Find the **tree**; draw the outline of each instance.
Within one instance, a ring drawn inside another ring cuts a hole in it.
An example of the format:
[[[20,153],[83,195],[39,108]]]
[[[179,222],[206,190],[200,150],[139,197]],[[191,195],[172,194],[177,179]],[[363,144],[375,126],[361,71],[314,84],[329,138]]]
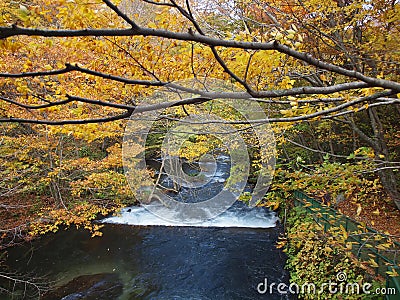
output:
[[[376,160],[384,164],[379,167],[380,179],[399,209],[400,203],[396,176],[392,171],[391,154],[386,145],[387,138],[381,120],[381,108],[387,106],[395,109],[399,103],[397,96],[400,91],[398,57],[399,4],[395,1],[378,0],[373,2],[343,1],[239,1],[227,4],[222,1],[140,1],[124,2],[118,5],[108,0],[98,1],[60,1],[35,0],[26,5],[4,4],[0,32],[3,65],[1,75],[0,122],[53,125],[95,124],[126,119],[135,112],[155,110],[164,107],[185,107],[218,99],[242,99],[259,102],[269,111],[267,119],[256,120],[255,123],[282,123],[282,129],[304,121],[332,120],[346,124],[366,143],[373,148]],[[181,79],[212,77],[232,82],[243,91],[223,92],[192,88],[173,83]],[[190,93],[196,96],[183,99],[173,99],[161,104],[135,103],[134,96],[148,96],[159,87],[167,86],[173,89]],[[354,120],[364,112],[370,120],[370,131],[364,132]],[[75,131],[75,127],[65,126],[54,130],[66,133]],[[99,132],[92,129],[92,137]]]

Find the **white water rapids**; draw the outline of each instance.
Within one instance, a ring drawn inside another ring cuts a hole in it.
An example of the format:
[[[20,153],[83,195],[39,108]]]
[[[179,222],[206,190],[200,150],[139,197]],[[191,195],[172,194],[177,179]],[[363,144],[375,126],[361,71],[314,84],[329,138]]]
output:
[[[244,203],[237,202],[225,212],[212,219],[200,223],[192,224],[181,222],[172,222],[170,217],[166,216],[165,219],[158,217],[143,207],[137,206],[124,208],[119,214],[102,220],[102,222],[107,223],[122,224],[142,226],[184,226],[207,227],[231,227],[254,228],[268,228],[275,227],[276,223],[279,219],[274,212],[272,212],[264,208],[258,207],[251,208],[246,206]],[[166,214],[171,213],[167,208],[165,211]]]
[[[182,226],[205,227],[230,227],[253,228],[268,228],[275,227],[276,223],[279,219],[275,213],[263,207],[250,207],[241,201],[237,201],[225,211],[213,218],[209,219],[199,218],[200,222],[184,222],[182,217],[175,211],[162,206],[160,202],[155,201],[145,206],[133,206],[122,209],[120,213],[116,215],[102,220],[103,223],[121,224],[143,226]],[[206,200],[210,198],[222,188],[230,173],[230,156],[221,154],[216,157],[214,162],[201,161],[199,164],[202,170],[202,174],[206,180],[205,184],[194,193],[192,189],[182,188],[179,193],[175,196],[177,201],[184,202],[190,205],[197,196],[196,202],[200,200]],[[174,187],[171,180],[168,176],[162,177],[162,182],[167,187]],[[205,207],[204,215],[212,215],[212,207]],[[191,172],[190,167],[186,166],[186,172]],[[225,196],[221,193],[218,200]],[[159,172],[155,166],[156,172]],[[152,212],[158,212],[154,215]]]

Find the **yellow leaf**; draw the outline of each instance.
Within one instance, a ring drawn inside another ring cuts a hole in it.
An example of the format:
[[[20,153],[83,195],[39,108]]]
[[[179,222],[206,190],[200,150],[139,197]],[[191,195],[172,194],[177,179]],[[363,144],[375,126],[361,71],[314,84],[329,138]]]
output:
[[[377,249],[384,250],[388,250],[386,249],[390,248],[391,245],[389,244],[380,244],[376,246]]]
[[[279,32],[275,35],[275,39],[279,41],[283,39],[283,34]]]
[[[357,211],[356,212],[357,216],[359,216],[362,210],[361,205],[362,204],[358,204],[357,207]]]
[[[157,27],[155,23],[153,22],[149,22],[148,25],[149,28],[156,29]]]
[[[18,15],[19,13],[19,18],[23,21],[27,21],[29,17],[28,16],[30,12],[29,11],[26,6],[20,4],[19,6]]]
[[[369,259],[371,260],[368,260],[368,262],[370,265],[371,266],[375,268],[379,267],[379,266],[373,259]]]
[[[299,42],[303,42],[303,37],[300,35],[298,35],[298,38]]]
[[[399,272],[398,274],[397,271],[395,269],[391,269],[393,270],[391,271],[386,272],[389,276],[394,277],[400,276]]]
[[[278,249],[282,248],[286,245],[286,241],[279,241],[281,242],[277,242],[276,248]]]
[[[46,45],[50,47],[53,45],[53,41],[51,39],[47,39],[45,42]]]

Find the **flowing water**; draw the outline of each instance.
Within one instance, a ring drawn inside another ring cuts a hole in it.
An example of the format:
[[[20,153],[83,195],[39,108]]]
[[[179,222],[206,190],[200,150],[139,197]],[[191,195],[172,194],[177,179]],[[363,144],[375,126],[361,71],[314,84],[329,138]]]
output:
[[[121,214],[102,220],[104,224],[102,237],[91,238],[87,231],[70,229],[46,236],[30,245],[26,245],[10,250],[7,262],[11,269],[37,276],[42,276],[60,286],[81,275],[107,273],[117,274],[123,288],[120,296],[111,298],[105,294],[98,299],[271,299],[287,299],[276,292],[262,295],[257,291],[257,286],[267,278],[268,283],[287,283],[288,275],[284,269],[285,257],[280,249],[276,249],[275,244],[281,231],[281,227],[275,214],[264,208],[250,208],[238,201],[227,211],[216,218],[191,226],[184,223],[177,223],[156,217],[142,207],[125,208]],[[219,177],[215,175],[214,182],[222,183],[227,174],[221,171]],[[64,298],[68,299],[90,299],[88,298]]]
[[[285,257],[274,245],[278,236],[278,229],[273,229],[181,227],[149,226],[148,227],[110,224],[103,229],[103,237],[91,238],[87,232],[74,230],[64,231],[43,239],[32,248],[26,246],[10,253],[8,262],[22,271],[46,275],[60,285],[82,274],[117,273],[123,282],[124,290],[121,299],[281,299],[280,295],[260,295],[257,291],[257,285],[266,278],[271,282],[287,282],[284,269]]]

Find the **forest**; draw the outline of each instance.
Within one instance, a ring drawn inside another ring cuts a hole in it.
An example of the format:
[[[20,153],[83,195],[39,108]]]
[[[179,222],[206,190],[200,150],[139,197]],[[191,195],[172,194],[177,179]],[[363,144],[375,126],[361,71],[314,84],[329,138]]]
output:
[[[345,230],[339,226],[327,234],[298,208],[294,208],[293,192],[300,191],[345,215],[383,234],[386,242],[378,247],[399,255],[400,248],[392,250],[400,238],[400,2],[396,0],[357,1],[349,0],[235,0],[231,1],[209,0],[38,0],[12,1],[0,0],[0,211],[0,267],[4,262],[8,248],[69,227],[86,228],[93,237],[102,236],[102,225],[93,221],[139,202],[143,191],[147,193],[156,173],[143,166],[143,162],[167,155],[184,158],[189,163],[202,161],[207,153],[229,149],[232,160],[238,159],[226,184],[233,191],[243,179],[256,189],[252,192],[240,190],[237,198],[254,206],[267,207],[277,212],[287,223],[286,233],[276,245],[287,253],[291,280],[305,281],[310,276],[323,280],[332,276],[331,265],[337,272],[341,267],[354,281],[373,280],[378,286],[385,280],[372,272],[376,263],[372,257],[363,263],[352,254]],[[387,274],[396,278],[400,272],[398,262]],[[0,278],[13,282],[18,279],[0,271]],[[307,265],[322,266],[310,271]],[[178,192],[174,185],[168,192]]]

